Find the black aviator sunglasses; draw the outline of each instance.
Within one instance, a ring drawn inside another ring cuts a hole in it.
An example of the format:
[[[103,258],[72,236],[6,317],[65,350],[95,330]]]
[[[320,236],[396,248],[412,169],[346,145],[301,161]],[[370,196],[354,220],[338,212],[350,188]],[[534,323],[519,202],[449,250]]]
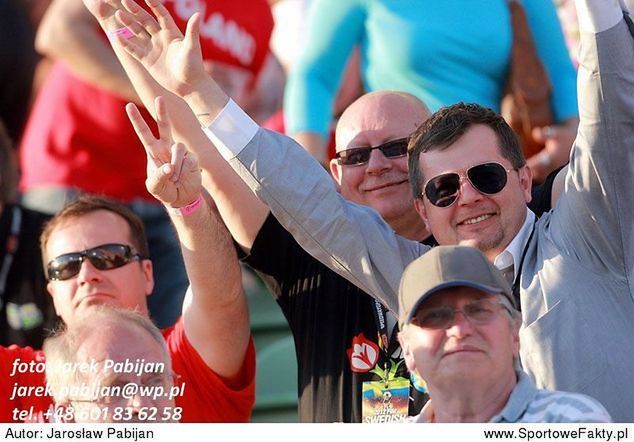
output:
[[[503,190],[507,183],[508,178],[507,174],[512,171],[517,169],[513,168],[507,169],[501,164],[494,162],[487,162],[470,167],[463,176],[455,172],[442,174],[432,178],[425,183],[422,194],[434,205],[438,207],[449,207],[456,201],[459,196],[462,178],[466,178],[476,190],[485,195],[493,195],[498,193]]]

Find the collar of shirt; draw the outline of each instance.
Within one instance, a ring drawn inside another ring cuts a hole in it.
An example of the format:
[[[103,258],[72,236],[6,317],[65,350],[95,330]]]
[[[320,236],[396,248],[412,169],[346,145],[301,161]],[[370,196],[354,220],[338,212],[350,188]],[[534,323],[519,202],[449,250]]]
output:
[[[519,268],[522,253],[530,235],[533,226],[535,222],[535,215],[531,210],[527,208],[527,212],[524,223],[515,237],[502,253],[501,253],[495,257],[494,264],[498,269],[503,269],[508,267],[513,263],[514,273],[514,280],[517,275]]]
[[[537,389],[526,373],[520,371],[516,371],[517,383],[512,391],[506,404],[500,413],[492,417],[489,422],[493,423],[508,422],[517,422],[524,413],[537,394]],[[434,423],[435,415],[432,398],[430,398],[421,410],[420,414],[407,420],[412,423]]]
[[[534,399],[538,391],[534,384],[525,372],[516,371],[518,381],[515,387],[512,391],[506,404],[500,413],[492,417],[489,421],[490,423],[513,422],[518,422],[530,404]]]

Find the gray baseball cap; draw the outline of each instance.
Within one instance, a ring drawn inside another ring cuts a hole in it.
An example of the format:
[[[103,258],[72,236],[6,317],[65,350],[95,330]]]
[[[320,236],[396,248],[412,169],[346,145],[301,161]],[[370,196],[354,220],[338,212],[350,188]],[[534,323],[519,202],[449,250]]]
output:
[[[512,289],[501,273],[486,257],[481,251],[476,248],[467,246],[437,246],[432,249],[408,265],[402,276],[399,289],[399,322],[401,327],[410,322],[414,314],[422,302],[437,291],[452,287],[471,287],[492,294],[500,294],[505,296],[516,309],[517,307],[512,294]]]

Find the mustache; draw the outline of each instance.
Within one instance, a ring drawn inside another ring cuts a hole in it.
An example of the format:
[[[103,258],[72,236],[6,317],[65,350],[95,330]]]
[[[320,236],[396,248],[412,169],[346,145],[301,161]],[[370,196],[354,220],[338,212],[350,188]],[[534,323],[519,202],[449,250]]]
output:
[[[406,182],[409,182],[409,177],[407,174],[399,173],[395,173],[391,172],[377,177],[367,178],[364,181],[362,188],[362,190],[367,190],[388,185],[398,184]]]

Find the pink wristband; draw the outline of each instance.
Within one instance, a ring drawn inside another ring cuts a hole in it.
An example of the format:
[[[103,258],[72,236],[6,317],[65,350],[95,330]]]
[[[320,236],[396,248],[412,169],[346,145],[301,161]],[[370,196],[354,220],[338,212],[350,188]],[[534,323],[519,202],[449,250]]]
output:
[[[129,39],[133,37],[134,37],[134,35],[130,29],[126,27],[122,27],[112,31],[107,32],[107,36],[109,40],[113,40],[114,39],[116,35],[118,35],[125,39]]]
[[[191,203],[185,206],[178,208],[167,208],[171,213],[178,214],[183,216],[187,216],[195,212],[202,206],[203,198],[202,194],[198,194],[200,195]]]

